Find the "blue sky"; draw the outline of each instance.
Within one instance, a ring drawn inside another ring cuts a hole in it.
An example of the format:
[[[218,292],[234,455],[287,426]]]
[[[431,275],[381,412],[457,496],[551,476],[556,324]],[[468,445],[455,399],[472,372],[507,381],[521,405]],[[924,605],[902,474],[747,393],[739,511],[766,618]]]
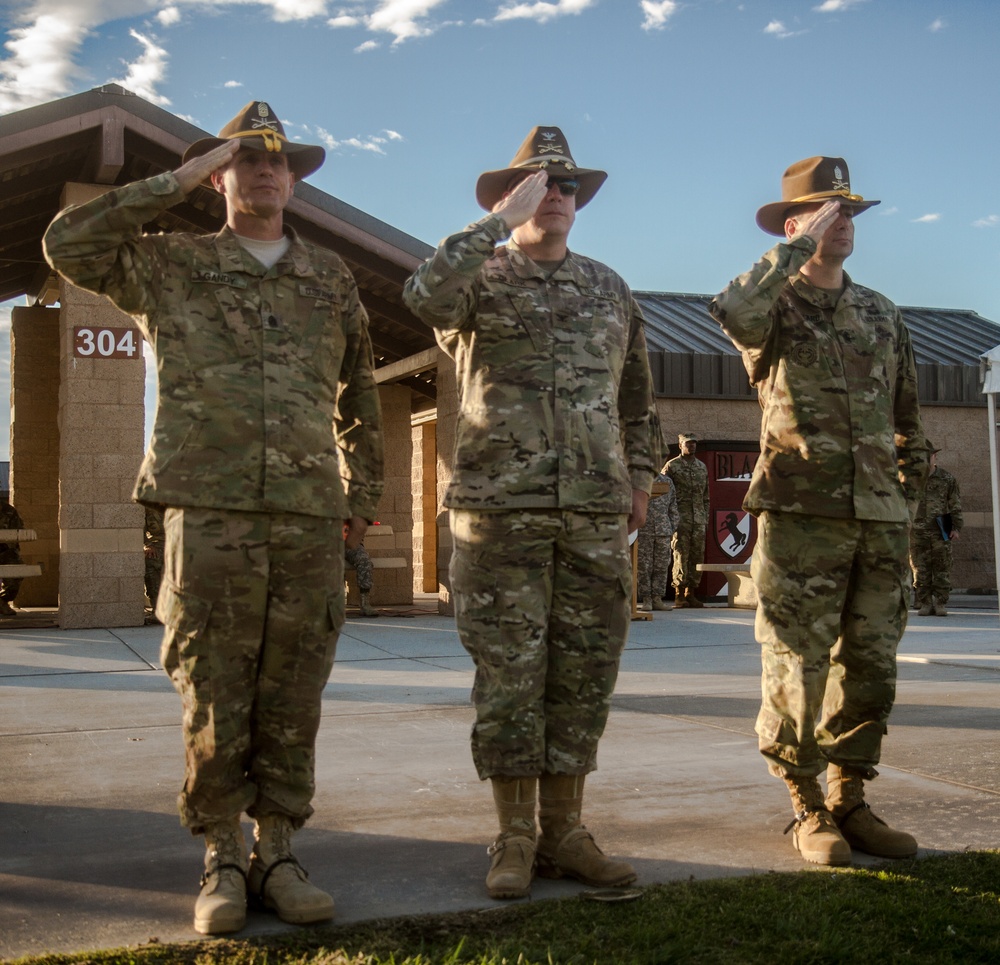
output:
[[[847,266],[853,277],[904,305],[971,309],[1000,323],[1000,135],[998,129],[1000,3],[991,0],[631,0],[370,0],[4,0],[0,20],[0,114],[22,109],[113,81],[214,133],[250,99],[269,100],[291,137],[328,147],[327,163],[310,180],[315,186],[431,244],[479,216],[472,189],[480,171],[505,166],[532,125],[562,126],[578,164],[609,171],[606,186],[578,218],[570,246],[616,268],[635,289],[714,293],[771,245],[753,221],[757,206],[780,198],[780,175],[792,161],[819,153],[846,157],[854,192],[883,202],[858,218],[856,251]]]

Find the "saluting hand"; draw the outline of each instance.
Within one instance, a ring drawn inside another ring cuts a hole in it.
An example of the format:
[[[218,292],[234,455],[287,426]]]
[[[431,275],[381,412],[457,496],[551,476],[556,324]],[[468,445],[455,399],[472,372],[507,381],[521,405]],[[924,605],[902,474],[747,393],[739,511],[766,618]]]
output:
[[[510,231],[529,221],[533,216],[547,193],[548,174],[544,171],[538,171],[519,183],[494,206],[493,212],[501,217]]]
[[[226,142],[199,156],[190,159],[173,172],[185,195],[209,178],[212,173],[228,164],[240,149],[240,142],[234,139]]]
[[[828,229],[838,217],[841,205],[839,200],[832,199],[824,203],[817,211],[796,217],[797,229],[795,233],[789,240],[793,240],[805,236],[809,237],[818,244]]]

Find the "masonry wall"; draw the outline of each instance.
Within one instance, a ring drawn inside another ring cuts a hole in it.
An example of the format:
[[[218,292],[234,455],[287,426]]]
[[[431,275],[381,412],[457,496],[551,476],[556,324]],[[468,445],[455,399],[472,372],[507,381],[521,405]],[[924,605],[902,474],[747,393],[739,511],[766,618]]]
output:
[[[41,307],[15,307],[12,313],[11,336],[11,501],[20,514],[26,528],[36,531],[37,539],[20,543],[23,562],[42,564],[42,575],[23,579],[16,602],[18,606],[55,608],[59,603],[59,439],[58,416],[60,374],[59,353],[59,310]]]
[[[412,477],[413,507],[413,593],[437,593],[437,459],[436,426],[434,421],[418,423],[412,427],[413,465]]]

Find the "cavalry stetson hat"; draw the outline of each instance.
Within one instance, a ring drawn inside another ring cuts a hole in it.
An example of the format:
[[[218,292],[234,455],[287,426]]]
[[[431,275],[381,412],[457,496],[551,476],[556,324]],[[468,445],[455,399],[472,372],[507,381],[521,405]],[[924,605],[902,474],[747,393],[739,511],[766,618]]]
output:
[[[202,155],[229,140],[239,139],[242,146],[255,150],[287,154],[290,169],[298,181],[319,169],[325,158],[325,151],[321,146],[308,145],[288,140],[281,122],[267,103],[263,101],[251,101],[231,120],[220,131],[218,137],[203,138],[190,145],[184,153],[183,161]]]
[[[479,205],[490,212],[509,187],[513,178],[518,174],[544,170],[554,177],[576,180],[579,184],[576,200],[576,210],[581,209],[590,201],[607,178],[607,173],[601,170],[580,168],[576,165],[562,131],[558,127],[546,126],[536,126],[527,136],[507,168],[485,172],[479,177],[476,187],[476,197]]]
[[[782,200],[765,205],[758,210],[756,220],[759,227],[770,234],[784,236],[784,226],[787,211],[795,205],[837,199],[841,199],[857,214],[881,202],[877,200],[866,200],[862,197],[851,193],[848,167],[844,158],[816,156],[796,162],[787,169],[782,178]]]

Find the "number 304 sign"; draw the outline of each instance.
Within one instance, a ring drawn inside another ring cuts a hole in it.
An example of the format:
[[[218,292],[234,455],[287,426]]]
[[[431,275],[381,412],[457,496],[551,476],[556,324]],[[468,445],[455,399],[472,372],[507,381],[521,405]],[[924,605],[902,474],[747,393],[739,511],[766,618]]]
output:
[[[75,357],[117,359],[131,359],[142,356],[141,339],[135,329],[127,328],[111,328],[78,327],[74,329],[74,353]]]

